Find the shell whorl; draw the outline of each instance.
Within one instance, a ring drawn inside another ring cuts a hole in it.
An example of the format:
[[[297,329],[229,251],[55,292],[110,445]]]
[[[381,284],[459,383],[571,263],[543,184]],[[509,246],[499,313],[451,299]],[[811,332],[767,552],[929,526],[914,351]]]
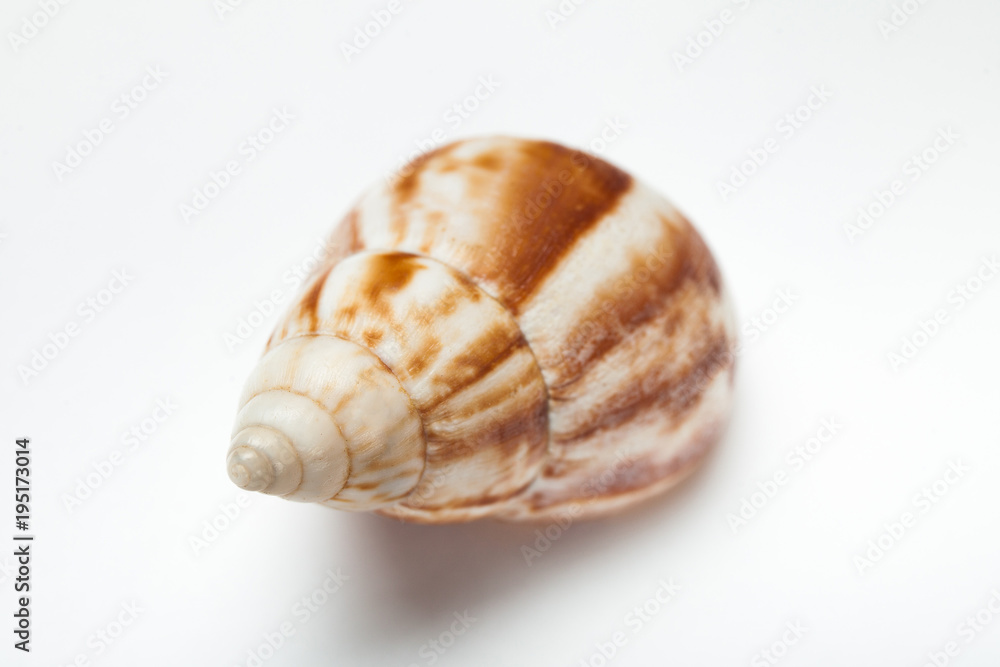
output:
[[[544,517],[576,503],[590,513],[608,512],[664,490],[686,475],[720,434],[729,414],[735,330],[717,266],[697,232],[666,200],[605,161],[555,144],[498,137],[457,142],[419,158],[396,183],[379,185],[364,196],[332,234],[336,249],[274,332],[266,358],[296,339],[311,336],[338,340],[366,351],[380,362],[404,392],[421,427],[421,472],[404,496],[356,505],[411,520],[434,522],[464,520],[489,515],[518,519]],[[250,464],[237,457],[229,470],[247,484],[262,485]],[[348,504],[333,497],[322,501],[339,507]],[[248,388],[244,398],[252,401],[258,389]]]
[[[339,338],[320,334],[289,337],[268,351],[247,382],[241,400],[228,457],[229,476],[238,486],[294,500],[320,502],[360,509],[376,508],[404,497],[415,487],[423,470],[425,449],[420,419],[394,375],[369,350]]]

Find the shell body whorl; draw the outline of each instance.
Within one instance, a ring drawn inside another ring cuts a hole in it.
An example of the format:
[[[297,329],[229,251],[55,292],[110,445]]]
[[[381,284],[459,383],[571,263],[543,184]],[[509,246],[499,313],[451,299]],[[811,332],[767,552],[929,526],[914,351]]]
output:
[[[408,520],[435,523],[495,516],[508,519],[540,519],[571,509],[575,516],[608,513],[667,489],[689,473],[722,432],[730,410],[735,330],[718,267],[696,230],[661,196],[599,158],[551,143],[498,137],[455,142],[418,158],[396,182],[380,184],[364,195],[332,233],[332,251],[278,326],[245,391],[230,456],[229,475],[242,488],[289,488],[298,464],[309,491],[302,498],[348,509],[369,509]],[[330,435],[323,446],[294,444],[305,451],[291,461],[286,443],[308,441],[310,428],[274,423],[307,418]],[[284,418],[266,412],[278,389],[291,392]],[[255,443],[271,441],[273,470],[262,464]],[[363,378],[355,357],[365,356],[378,382]],[[391,407],[376,408],[382,391]],[[307,411],[302,400],[312,400],[317,414]],[[294,439],[283,428],[299,429]]]

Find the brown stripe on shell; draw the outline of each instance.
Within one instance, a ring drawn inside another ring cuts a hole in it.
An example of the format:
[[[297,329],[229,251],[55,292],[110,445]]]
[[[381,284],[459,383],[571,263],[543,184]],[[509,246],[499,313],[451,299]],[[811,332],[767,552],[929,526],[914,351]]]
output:
[[[607,286],[597,291],[589,301],[586,315],[562,338],[561,349],[562,356],[548,364],[550,389],[556,396],[568,390],[569,386],[580,380],[589,369],[640,327],[645,326],[669,309],[676,313],[676,321],[689,316],[688,312],[696,304],[677,304],[675,299],[692,294],[701,299],[718,297],[721,279],[717,265],[702,238],[688,221],[678,215],[679,222],[673,222],[661,216],[659,223],[663,229],[663,239],[653,250],[632,251],[629,271],[624,274],[609,278]],[[664,335],[670,335],[672,328],[668,325]]]
[[[412,376],[417,376],[422,374],[428,366],[436,360],[442,349],[442,343],[440,339],[431,337],[426,337],[422,346],[417,353],[410,356],[407,366],[407,372]]]
[[[404,289],[422,268],[421,258],[409,253],[391,252],[371,254],[367,271],[354,283],[352,292],[340,296],[333,312],[328,312],[321,318],[318,312],[324,286],[330,273],[337,265],[328,265],[300,299],[297,312],[291,321],[284,324],[283,338],[290,331],[333,332],[361,321],[367,322],[357,336],[346,338],[371,349],[375,348],[389,332],[407,339],[405,368],[393,370],[398,373],[402,370],[410,376],[418,374],[434,360],[442,345],[427,325],[433,318],[432,306],[414,307],[401,315],[385,298]]]
[[[356,252],[364,247],[360,238],[359,217],[356,209],[352,209],[347,215],[347,217],[342,226],[347,238],[346,247],[350,253]]]
[[[526,513],[533,514],[537,520],[561,511],[566,503],[583,504],[588,517],[595,517],[618,508],[622,504],[627,504],[654,496],[680,483],[696,470],[726,426],[726,418],[722,417],[706,422],[705,426],[689,437],[681,453],[665,460],[654,451],[644,455],[627,457],[627,465],[620,465],[616,462],[593,471],[583,478],[577,478],[571,487],[551,486],[544,490],[533,491],[523,497],[523,505],[500,515],[509,518],[525,518]]]
[[[454,357],[441,375],[442,391],[425,403],[422,407],[427,410],[432,410],[442,403],[469,386],[482,380],[513,354],[526,348],[527,344],[519,330],[514,330],[502,323],[496,323],[481,334],[474,343]]]
[[[307,280],[309,285],[297,303],[298,316],[309,321],[309,330],[314,332],[317,326],[316,309],[326,277],[338,262],[363,248],[360,238],[359,223],[359,215],[355,208],[346,214],[327,239],[325,246],[326,255],[320,263],[312,272]],[[287,328],[279,326],[272,334],[267,343],[268,349],[276,342],[282,340],[287,336]]]
[[[426,255],[430,255],[435,241],[440,230],[446,221],[446,217],[444,213],[440,211],[431,211],[427,213],[426,226],[424,230],[423,237],[419,247],[420,252]]]
[[[462,268],[478,282],[484,281],[496,289],[499,300],[516,315],[521,304],[526,301],[580,239],[617,205],[634,183],[629,175],[597,157],[550,142],[533,141],[500,144],[468,157],[458,155],[455,148],[462,144],[451,144],[425,154],[412,163],[413,170],[392,188],[392,217],[389,228],[393,248],[402,245],[408,234],[408,216],[420,211],[424,225],[421,239],[411,239],[412,247],[427,252],[448,233],[447,212],[436,209],[434,201],[422,199],[421,179],[431,173],[462,172],[463,197],[479,215],[491,216],[487,237],[489,245],[470,249]]]
[[[528,142],[520,144],[516,162],[506,174],[500,213],[494,224],[493,236],[498,246],[486,256],[478,274],[498,284],[502,302],[516,315],[520,306],[556,267],[580,237],[612,210],[633,184],[629,175],[601,159],[549,142]]]
[[[704,389],[718,373],[727,369],[732,363],[729,340],[724,330],[712,330],[706,327],[704,339],[689,342],[695,347],[690,353],[692,359],[682,367],[667,363],[662,366],[654,364],[643,371],[639,369],[628,385],[621,387],[596,409],[587,414],[573,430],[553,435],[553,439],[563,444],[568,444],[585,439],[599,431],[617,428],[652,411],[657,411],[663,418],[676,423],[695,407],[704,394]],[[553,400],[559,400],[554,393]]]
[[[317,275],[298,303],[298,317],[309,321],[308,331],[315,331],[318,325],[317,312],[317,307],[324,284],[327,276],[334,266],[333,264],[329,264]]]
[[[452,143],[442,146],[420,155],[412,160],[399,171],[401,175],[392,186],[393,206],[394,213],[390,225],[397,246],[406,237],[408,225],[407,220],[407,214],[414,198],[419,192],[419,187],[422,173],[429,163],[436,158],[447,155],[457,144]]]
[[[338,262],[364,248],[360,235],[360,223],[357,208],[352,208],[336,226],[325,243],[325,256],[307,279],[309,285],[297,303],[299,317],[308,321],[310,331],[315,331],[317,326],[316,309],[326,277]],[[272,334],[267,343],[268,349],[287,336],[287,327],[279,326]]]
[[[446,468],[463,462],[477,470],[488,465],[494,478],[525,478],[516,470],[531,460],[541,464],[547,447],[548,413],[545,385],[530,350],[518,331],[499,331],[494,329],[466,347],[464,354],[467,371],[456,384],[454,375],[455,363],[445,367],[440,376],[445,390],[442,395],[414,403],[421,413],[425,429],[429,468]],[[420,507],[453,509],[482,506],[518,494],[532,482],[526,479],[520,487],[512,489],[505,483],[490,483],[480,471],[480,490],[474,495],[457,498],[428,493],[420,497]],[[482,364],[477,367],[470,362],[477,356]]]
[[[374,303],[378,302],[384,293],[390,293],[397,292],[404,288],[423,267],[417,257],[411,253],[393,252],[372,255],[366,285],[361,286],[367,298]]]
[[[422,171],[428,162],[434,158],[445,154],[457,145],[453,143],[441,146],[417,156],[400,169],[400,178],[395,182],[394,191],[397,202],[406,202],[418,188]]]
[[[522,372],[522,382],[520,386],[512,388],[501,383],[483,382],[473,398],[454,396],[432,409],[424,409],[427,440],[456,439],[443,437],[453,424],[474,423],[476,429],[463,435],[460,447],[470,447],[474,450],[488,443],[509,454],[523,446],[522,438],[547,428],[547,404],[541,400],[536,400],[534,395],[539,392],[544,393],[544,383]],[[523,358],[511,361],[526,367],[534,362],[523,352]],[[519,409],[509,409],[510,403],[527,403]],[[516,395],[518,391],[530,393],[530,401],[523,396]],[[452,452],[443,452],[446,457],[452,456]],[[484,374],[484,380],[490,374]]]
[[[326,245],[327,254],[324,260],[324,264],[334,264],[346,257],[364,248],[364,244],[360,236],[360,222],[357,208],[352,208],[336,226],[328,238]]]

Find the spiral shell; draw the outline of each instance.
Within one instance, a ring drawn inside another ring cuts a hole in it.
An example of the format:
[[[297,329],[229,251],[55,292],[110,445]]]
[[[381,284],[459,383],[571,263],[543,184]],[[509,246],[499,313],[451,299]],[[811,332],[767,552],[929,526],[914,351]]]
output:
[[[689,222],[662,197],[605,161],[553,143],[492,136],[453,143],[419,157],[396,182],[380,184],[365,194],[333,232],[330,253],[276,329],[243,392],[228,458],[229,477],[242,488],[352,510],[369,510],[412,521],[439,523],[493,516],[508,519],[543,519],[571,511],[576,517],[608,513],[666,490],[689,473],[721,434],[730,413],[735,331],[719,270],[703,240]]]

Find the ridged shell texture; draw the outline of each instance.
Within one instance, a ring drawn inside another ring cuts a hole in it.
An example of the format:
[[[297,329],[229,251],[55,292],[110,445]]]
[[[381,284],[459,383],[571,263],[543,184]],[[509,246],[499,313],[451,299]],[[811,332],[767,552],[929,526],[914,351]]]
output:
[[[703,240],[689,222],[661,196],[602,159],[549,142],[493,137],[456,142],[420,157],[394,181],[379,184],[362,197],[332,233],[329,254],[276,329],[243,394],[229,458],[229,475],[242,487],[346,509],[372,510],[408,520],[437,523],[493,516],[509,519],[546,519],[566,510],[583,517],[611,512],[665,490],[687,475],[721,434],[730,410],[735,332],[719,270]]]

